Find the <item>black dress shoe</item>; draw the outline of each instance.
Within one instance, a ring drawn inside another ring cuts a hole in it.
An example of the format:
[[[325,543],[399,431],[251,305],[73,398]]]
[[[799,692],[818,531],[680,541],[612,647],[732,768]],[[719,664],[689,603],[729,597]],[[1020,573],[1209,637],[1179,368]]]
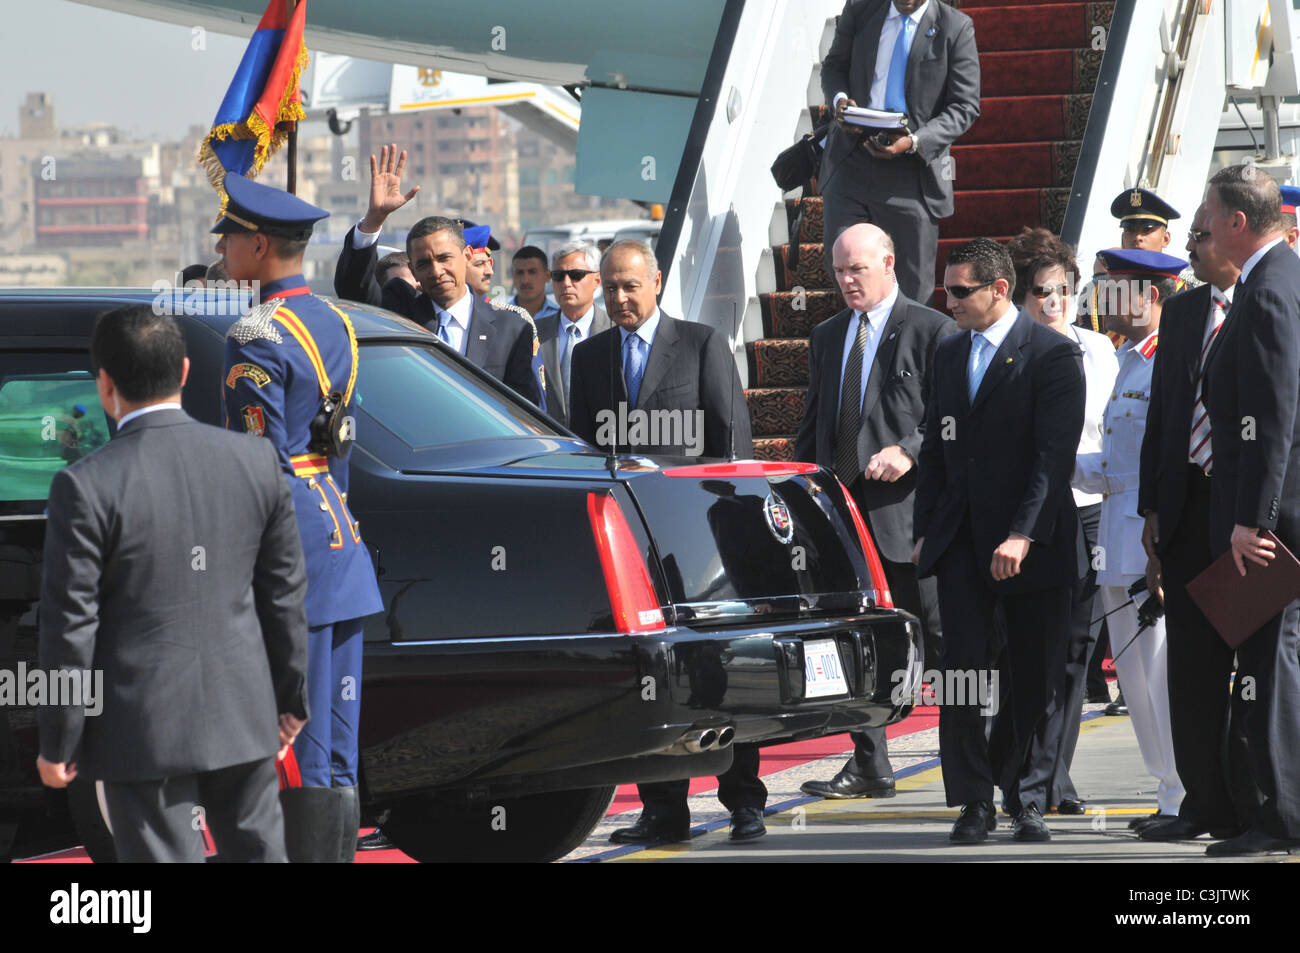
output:
[[[689,820],[676,821],[655,817],[643,811],[635,825],[630,827],[617,829],[612,832],[609,839],[612,843],[633,844],[666,843],[690,840]]]
[[[995,830],[997,825],[996,815],[991,801],[977,801],[963,806],[961,813],[950,834],[950,842],[964,844],[981,843],[987,839],[988,832]]]
[[[383,833],[382,828],[376,828],[374,831],[357,839],[356,851],[388,850],[396,848],[392,841]]]
[[[844,768],[829,781],[809,781],[802,784],[800,790],[807,795],[833,799],[864,798],[891,798],[896,796],[895,780],[893,776],[877,778],[861,777]]]
[[[1086,813],[1085,802],[1083,799],[1066,797],[1062,799],[1059,805],[1053,808],[1049,808],[1048,814],[1054,813],[1061,815],[1082,815]]]
[[[1230,828],[1215,828],[1190,822],[1181,818],[1176,818],[1163,823],[1151,823],[1138,829],[1138,837],[1145,841],[1163,842],[1194,839],[1204,834],[1209,834],[1214,839],[1235,838],[1241,831]]]
[[[1031,804],[1023,809],[1013,822],[1013,839],[1018,841],[1031,842],[1046,842],[1051,840],[1051,835],[1037,807]]]
[[[742,841],[751,840],[764,835],[766,831],[762,810],[751,807],[740,807],[731,816],[730,841]]]
[[[1157,811],[1153,814],[1131,819],[1127,825],[1130,830],[1139,831],[1153,824],[1163,824],[1177,819],[1177,814],[1164,814]]]
[[[1300,853],[1300,839],[1278,838],[1257,829],[1252,829],[1235,837],[1207,846],[1206,855],[1212,857],[1253,856],[1280,853]]]

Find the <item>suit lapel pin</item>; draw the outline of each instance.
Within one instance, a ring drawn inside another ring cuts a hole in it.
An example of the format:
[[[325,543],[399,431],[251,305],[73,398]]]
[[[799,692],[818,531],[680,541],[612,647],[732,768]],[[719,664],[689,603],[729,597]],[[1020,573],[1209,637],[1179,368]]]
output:
[[[484,334],[480,334],[482,335],[479,335],[479,340],[482,341],[486,341],[488,336]]]
[[[1012,364],[1013,362],[1013,358],[1008,356],[1005,360],[1005,364]]]
[[[889,336],[888,340],[894,340],[896,336],[897,332],[893,331]]]
[[[927,31],[926,36],[928,38],[933,38],[937,33],[937,29],[933,26]]]

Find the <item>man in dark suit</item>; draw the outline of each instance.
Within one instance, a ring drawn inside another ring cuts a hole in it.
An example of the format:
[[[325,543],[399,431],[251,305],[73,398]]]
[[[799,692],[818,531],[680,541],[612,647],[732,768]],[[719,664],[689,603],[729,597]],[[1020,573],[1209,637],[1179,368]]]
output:
[[[949,308],[963,332],[943,340],[935,352],[915,500],[913,557],[920,577],[937,575],[944,635],[943,664],[946,685],[951,671],[988,673],[998,655],[995,612],[1004,623],[1012,724],[1015,744],[1008,763],[1019,766],[1012,790],[1004,790],[1017,840],[1045,841],[1051,838],[1043,819],[1055,756],[1047,749],[1047,711],[1057,674],[1065,660],[1072,589],[1078,568],[1078,520],[1069,484],[1083,423],[1086,391],[1079,345],[1013,308],[1014,268],[1006,250],[989,239],[975,239],[952,251],[944,277]],[[950,835],[955,843],[976,843],[997,826],[992,801],[994,781],[984,722],[976,700],[945,698],[940,713],[940,745],[947,804],[964,808]]]
[[[612,325],[604,309],[593,301],[600,284],[600,254],[594,245],[585,241],[573,241],[560,246],[552,255],[553,270],[549,273],[561,313],[537,317],[536,324],[545,369],[547,413],[567,426],[572,358],[577,345],[595,335],[610,329]]]
[[[405,247],[419,290],[398,279],[391,279],[381,288],[375,277],[377,239],[385,219],[419,191],[418,185],[403,195],[400,184],[407,153],[384,146],[378,161],[371,155],[372,181],[367,215],[346,236],[336,268],[334,287],[339,297],[384,307],[427,327],[471,362],[538,405],[542,395],[532,365],[534,339],[529,325],[516,315],[491,307],[468,290],[465,271],[475,252],[466,242],[458,221],[433,215],[418,221],[408,234]]]
[[[1276,180],[1252,166],[1228,166],[1211,178],[1206,200],[1206,225],[1213,245],[1242,270],[1228,319],[1208,348],[1202,378],[1202,398],[1209,417],[1203,446],[1192,449],[1192,457],[1211,475],[1210,546],[1214,558],[1230,551],[1239,572],[1245,576],[1248,564],[1265,565],[1276,556],[1275,544],[1260,535],[1269,529],[1293,552],[1300,548],[1300,261],[1284,240],[1280,193]],[[1300,702],[1300,599],[1294,600],[1239,646],[1237,676],[1254,697],[1246,699],[1245,729],[1254,776],[1264,798],[1249,831],[1206,848],[1209,856],[1237,856],[1300,850]],[[1194,424],[1192,440],[1203,432]]]
[[[727,457],[732,446],[740,459],[753,455],[749,413],[737,371],[724,335],[705,325],[678,320],[661,312],[656,301],[663,281],[651,247],[641,240],[612,243],[601,260],[600,272],[610,319],[617,325],[576,345],[573,356],[569,429],[601,448],[617,447],[634,453],[697,457]],[[637,785],[644,809],[636,825],[614,831],[610,839],[621,844],[684,840],[689,837],[688,779]],[[756,745],[736,744],[732,767],[719,778],[718,798],[732,814],[731,839],[741,841],[765,835],[763,815],[767,792],[758,776],[760,757]],[[634,429],[639,422],[654,419],[652,413],[675,424]]]
[[[972,20],[939,0],[848,0],[839,18],[831,47],[822,66],[822,86],[826,102],[836,117],[822,161],[819,186],[824,199],[824,242],[827,271],[832,269],[831,250],[839,231],[856,222],[872,221],[893,237],[896,246],[898,283],[903,294],[926,305],[933,295],[939,219],[953,215],[953,167],[948,148],[979,116],[980,70]],[[845,106],[859,106],[904,113],[909,121],[906,131],[883,132],[850,126],[842,121]]]
[[[1140,828],[1139,838],[1156,841],[1191,839],[1206,834],[1228,838],[1250,826],[1259,798],[1252,780],[1243,725],[1244,713],[1240,679],[1229,692],[1234,655],[1186,592],[1186,585],[1213,562],[1210,544],[1210,478],[1190,456],[1194,416],[1198,418],[1197,399],[1205,350],[1222,328],[1241,270],[1210,241],[1204,204],[1195,212],[1186,248],[1194,275],[1205,284],[1171,297],[1163,308],[1159,342],[1154,361],[1146,431],[1141,448],[1138,510],[1145,519],[1143,543],[1148,555],[1148,589],[1162,594],[1166,614],[1167,666],[1171,729],[1176,769],[1186,791],[1176,819]]]
[[[614,445],[637,453],[682,456],[727,457],[733,448],[740,459],[752,456],[751,424],[743,391],[726,337],[708,325],[676,319],[661,312],[656,304],[662,281],[652,251],[645,242],[625,241],[611,245],[600,262],[604,296],[610,319],[617,325],[578,344],[573,352],[569,427],[577,434],[602,450]]]
[[[271,445],[197,423],[180,408],[180,390],[190,367],[175,319],[138,305],[109,312],[97,322],[90,347],[101,401],[119,428],[110,443],[58,473],[51,485],[42,595],[39,657],[41,669],[103,674],[102,711],[95,718],[78,706],[41,708],[39,769],[46,784],[60,788],[80,773],[103,784],[103,799],[120,861],[203,861],[203,844],[194,820],[199,805],[223,860],[284,862],[286,854],[274,755],[283,756],[307,718],[305,576],[302,550],[290,495]]]
[[[810,379],[804,418],[795,443],[795,458],[833,468],[856,500],[881,556],[894,604],[922,619],[927,668],[938,666],[941,630],[934,579],[918,580],[910,556],[912,548],[912,510],[932,359],[939,342],[957,330],[952,319],[910,300],[899,291],[894,275],[895,259],[891,237],[874,225],[860,222],[841,233],[834,246],[835,275],[849,308],[815,328],[811,336]],[[883,726],[852,733],[856,753],[831,781],[808,781],[800,788],[805,794],[827,797],[892,797],[896,791]]]

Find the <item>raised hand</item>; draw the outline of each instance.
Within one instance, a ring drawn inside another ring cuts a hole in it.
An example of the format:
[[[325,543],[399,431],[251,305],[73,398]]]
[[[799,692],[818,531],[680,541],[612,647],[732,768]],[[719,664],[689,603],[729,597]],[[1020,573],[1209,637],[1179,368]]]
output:
[[[371,183],[368,209],[362,223],[362,231],[375,232],[380,230],[388,215],[400,208],[418,193],[420,186],[416,185],[404,194],[401,188],[401,180],[405,167],[407,155],[404,149],[399,154],[396,144],[382,147],[377,161],[375,155],[370,155]]]

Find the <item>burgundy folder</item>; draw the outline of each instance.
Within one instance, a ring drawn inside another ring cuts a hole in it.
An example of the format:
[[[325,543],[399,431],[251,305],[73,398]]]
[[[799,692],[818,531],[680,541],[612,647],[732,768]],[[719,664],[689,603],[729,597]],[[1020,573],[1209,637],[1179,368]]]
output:
[[[1265,567],[1246,560],[1246,576],[1239,574],[1230,549],[1187,585],[1187,593],[1229,646],[1235,649],[1269,620],[1278,614],[1291,602],[1300,597],[1300,563],[1287,547],[1269,530],[1260,534],[1276,543],[1274,559]]]

